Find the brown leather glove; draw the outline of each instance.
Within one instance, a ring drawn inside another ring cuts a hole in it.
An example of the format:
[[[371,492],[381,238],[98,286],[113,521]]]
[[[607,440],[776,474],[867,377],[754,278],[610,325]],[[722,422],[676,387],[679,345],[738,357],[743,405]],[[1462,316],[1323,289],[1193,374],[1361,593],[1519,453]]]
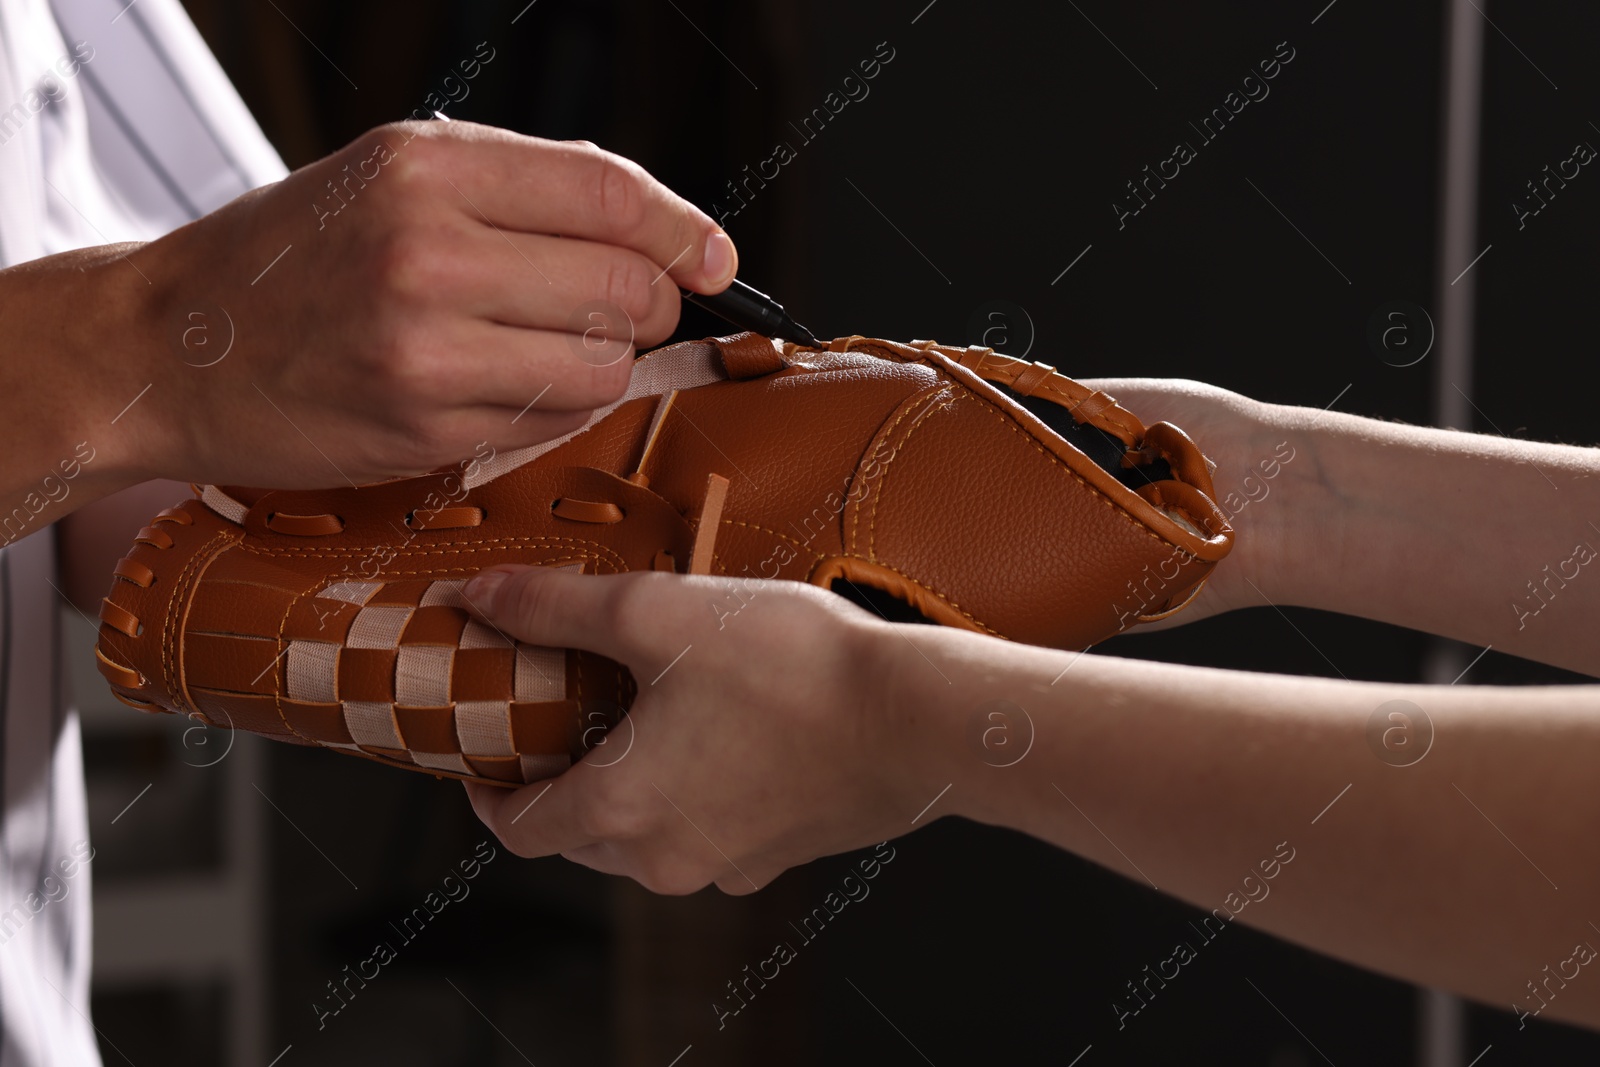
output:
[[[119,700],[147,711],[171,711],[297,743],[332,748],[435,774],[516,786],[562,772],[623,715],[636,689],[625,667],[589,652],[517,645],[466,611],[464,580],[495,563],[527,563],[603,574],[645,569],[800,581],[831,588],[889,616],[932,621],[1056,648],[1080,648],[1182,607],[1232,545],[1232,530],[1215,504],[1207,461],[1180,429],[1162,422],[1146,428],[1132,413],[1050,369],[977,349],[844,337],[819,350],[747,334],[663,347],[637,360],[628,392],[573,435],[501,455],[487,445],[456,469],[354,489],[287,491],[208,486],[155,518],[117,568],[102,609],[97,661]]]

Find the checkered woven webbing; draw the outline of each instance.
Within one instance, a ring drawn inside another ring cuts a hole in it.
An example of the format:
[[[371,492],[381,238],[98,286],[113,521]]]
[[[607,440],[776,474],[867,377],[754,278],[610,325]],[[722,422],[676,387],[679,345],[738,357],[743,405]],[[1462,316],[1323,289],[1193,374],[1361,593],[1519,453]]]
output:
[[[557,775],[570,765],[575,726],[581,718],[576,701],[568,700],[567,651],[520,644],[467,614],[461,580],[429,581],[337,581],[291,611],[285,627],[283,689],[279,703],[285,721],[296,734],[319,745],[369,753],[431,769],[525,783]]]

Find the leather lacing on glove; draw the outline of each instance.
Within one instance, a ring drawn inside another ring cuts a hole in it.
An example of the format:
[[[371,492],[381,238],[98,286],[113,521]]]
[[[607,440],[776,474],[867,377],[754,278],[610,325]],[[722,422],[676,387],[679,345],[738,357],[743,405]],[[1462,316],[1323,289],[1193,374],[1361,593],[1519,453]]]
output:
[[[167,508],[158,514],[150,525],[141,529],[134,541],[163,550],[171,548],[174,542],[171,536],[159,527],[164,524],[191,525],[194,518],[180,508]],[[145,625],[136,615],[111,601],[110,597],[103,597],[99,617],[101,622],[132,638],[141,638]],[[114,684],[136,689],[146,686],[146,680],[137,670],[107,658],[98,642],[94,651],[102,672]],[[147,566],[125,556],[114,568],[115,579],[128,582],[140,588],[149,588],[155,580],[155,573]],[[122,702],[143,711],[160,712],[166,710],[155,704],[131,700],[112,689],[113,695]]]

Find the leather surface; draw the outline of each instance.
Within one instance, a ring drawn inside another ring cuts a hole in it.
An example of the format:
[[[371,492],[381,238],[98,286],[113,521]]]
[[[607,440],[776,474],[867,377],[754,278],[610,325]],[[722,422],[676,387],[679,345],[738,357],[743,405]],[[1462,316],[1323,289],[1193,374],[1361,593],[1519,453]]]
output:
[[[140,709],[192,715],[301,744],[322,746],[427,773],[514,785],[555,773],[590,749],[626,714],[636,683],[622,666],[588,652],[528,649],[468,617],[460,584],[486,566],[509,562],[579,568],[589,575],[660,569],[871,587],[901,599],[935,622],[1044,646],[1078,649],[1183,606],[1232,545],[1233,533],[1214,501],[1208,464],[1193,441],[1169,423],[1145,427],[1133,413],[1051,369],[982,350],[847,337],[816,349],[743,333],[649,352],[636,369],[716,356],[725,380],[625,400],[573,437],[469,489],[457,470],[348,490],[298,491],[219,486],[154,518],[118,567],[103,608],[97,660],[116,696]],[[1057,404],[1126,445],[1122,463],[1172,473],[1134,492],[990,383]]]

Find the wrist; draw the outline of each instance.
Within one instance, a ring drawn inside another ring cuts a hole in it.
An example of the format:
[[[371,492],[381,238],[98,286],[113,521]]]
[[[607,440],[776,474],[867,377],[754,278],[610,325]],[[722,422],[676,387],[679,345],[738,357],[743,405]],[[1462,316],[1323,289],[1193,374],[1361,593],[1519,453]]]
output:
[[[150,302],[150,264],[130,261],[140,245],[94,247],[42,258],[0,273],[0,313],[11,326],[7,339],[9,356],[0,406],[9,428],[4,496],[45,518],[47,505],[52,520],[77,507],[151,477],[150,441],[160,433],[148,410],[140,411],[157,389],[150,365],[155,348]]]
[[[98,283],[106,294],[107,313],[92,325],[96,366],[105,384],[99,401],[116,436],[112,441],[115,465],[130,485],[153,479],[190,480],[182,457],[193,454],[191,434],[205,397],[192,393],[194,379],[211,362],[210,349],[223,351],[230,345],[234,323],[221,323],[222,309],[205,301],[179,302],[187,279],[205,276],[191,265],[174,262],[173,242],[183,241],[188,228],[142,246],[123,246],[88,273],[99,272]],[[194,344],[196,336],[213,343]]]
[[[928,634],[902,635],[900,626],[874,619],[861,621],[862,637],[856,644],[861,669],[880,734],[872,746],[882,763],[882,779],[888,787],[886,803],[910,821],[952,780],[950,707],[955,697],[955,681],[946,681],[939,672],[951,667],[939,646],[948,635],[931,627],[913,627]],[[907,829],[918,827],[950,810],[946,807],[941,811],[930,810]]]
[[[1261,494],[1243,517],[1241,539],[1249,538],[1248,574],[1259,590],[1245,603],[1258,605],[1262,596],[1275,605],[1317,606],[1323,597],[1317,583],[1339,573],[1346,508],[1330,476],[1330,446],[1338,424],[1350,417],[1312,408],[1261,403],[1256,406],[1254,433],[1261,459],[1251,473]]]
[[[173,409],[163,402],[162,347],[165,337],[155,309],[160,280],[148,256],[141,255],[144,246],[129,244],[87,249],[66,255],[73,259],[43,278],[39,298],[55,301],[59,355],[74,367],[78,382],[88,384],[73,394],[73,438],[87,440],[96,453],[95,474],[114,491],[155,477],[160,465],[160,442],[171,432],[163,415]]]
[[[995,825],[1009,825],[1015,805],[1007,799],[1010,790],[1021,788],[1037,731],[1048,714],[1042,693],[1053,675],[1044,662],[1059,659],[1062,654],[960,630],[872,622],[869,657],[876,663],[877,703],[888,735],[879,746],[887,755],[891,802],[908,819],[907,831],[951,814]]]

